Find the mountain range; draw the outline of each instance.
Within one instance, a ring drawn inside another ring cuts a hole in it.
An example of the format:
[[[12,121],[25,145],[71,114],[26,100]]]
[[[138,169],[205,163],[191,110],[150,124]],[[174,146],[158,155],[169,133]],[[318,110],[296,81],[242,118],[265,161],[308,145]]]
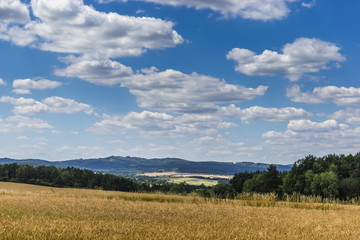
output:
[[[109,156],[104,158],[81,159],[58,161],[49,161],[37,159],[22,159],[22,160],[7,158],[0,158],[0,164],[15,163],[21,164],[40,165],[60,167],[61,168],[72,167],[91,170],[97,172],[125,175],[133,175],[151,172],[167,172],[190,173],[212,174],[227,175],[232,175],[239,172],[244,172],[265,171],[270,164],[247,162],[239,162],[235,163],[227,162],[222,162],[206,161],[200,162],[192,161],[176,158],[156,158],[150,159],[134,157]],[[291,169],[292,165],[285,165],[275,164],[279,171],[286,171]]]

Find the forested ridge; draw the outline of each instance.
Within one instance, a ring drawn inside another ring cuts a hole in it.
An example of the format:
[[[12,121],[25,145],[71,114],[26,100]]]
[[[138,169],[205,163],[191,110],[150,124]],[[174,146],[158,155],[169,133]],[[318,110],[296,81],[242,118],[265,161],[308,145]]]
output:
[[[150,159],[135,157],[110,156],[103,158],[97,158],[57,161],[49,161],[37,159],[25,159],[19,160],[7,158],[0,158],[0,164],[14,163],[41,166],[41,165],[58,167],[62,168],[71,167],[90,170],[96,172],[130,176],[135,176],[139,174],[150,172],[169,172],[173,171],[181,173],[190,173],[228,175],[232,175],[238,172],[242,172],[247,171],[251,172],[258,171],[265,171],[270,164],[247,162],[239,162],[235,163],[231,162],[210,162],[212,161],[198,162],[175,158],[156,158]],[[291,165],[276,165],[277,169],[282,171],[291,169]]]
[[[275,193],[280,200],[285,195],[297,194],[319,196],[323,198],[338,199],[344,200],[360,197],[360,153],[353,155],[337,155],[333,154],[322,157],[318,157],[309,155],[295,162],[290,171],[279,171],[275,165],[270,165],[266,171],[248,172],[244,172],[236,173],[229,183],[219,183],[210,189],[203,186],[192,186],[185,183],[177,184],[156,184],[145,182],[141,182],[134,179],[124,177],[110,174],[98,173],[87,170],[72,167],[62,168],[57,168],[53,166],[43,166],[19,165],[15,163],[0,165],[0,181],[11,181],[49,186],[83,188],[121,191],[136,192],[153,192],[155,191],[185,194],[193,192],[205,197],[234,198],[237,193]]]

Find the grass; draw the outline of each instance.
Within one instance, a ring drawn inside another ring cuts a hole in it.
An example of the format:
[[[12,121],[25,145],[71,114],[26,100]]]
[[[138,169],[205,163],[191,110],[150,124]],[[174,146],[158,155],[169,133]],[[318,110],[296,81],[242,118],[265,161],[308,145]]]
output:
[[[241,195],[235,200],[206,199],[193,196],[185,196],[113,192],[94,190],[62,189],[42,187],[24,184],[6,183],[0,183],[0,239],[131,239],[201,239],[205,240],[214,239],[359,239],[360,233],[360,205],[345,205],[329,203],[300,202],[279,202],[271,195]]]

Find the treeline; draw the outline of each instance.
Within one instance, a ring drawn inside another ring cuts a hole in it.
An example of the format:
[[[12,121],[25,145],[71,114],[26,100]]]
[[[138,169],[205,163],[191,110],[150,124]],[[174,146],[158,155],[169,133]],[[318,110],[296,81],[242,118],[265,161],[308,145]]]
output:
[[[140,182],[132,179],[111,174],[96,173],[92,171],[88,170],[71,167],[63,168],[57,168],[53,166],[43,166],[21,165],[14,163],[10,164],[6,164],[0,165],[0,181],[7,181],[57,187],[61,187],[82,188],[107,190],[133,192],[153,192],[157,191],[162,192],[168,192],[180,194],[186,194],[203,187],[193,186],[185,184],[156,184]]]
[[[353,155],[329,155],[322,157],[317,157],[310,155],[295,162],[291,170],[285,172],[281,172],[277,170],[276,166],[270,165],[266,171],[248,172],[236,173],[229,183],[220,183],[210,188],[203,186],[195,186],[184,183],[179,184],[142,182],[128,178],[110,174],[96,173],[89,170],[80,169],[72,167],[62,168],[58,168],[51,166],[39,166],[11,164],[0,165],[0,181],[8,181],[26,183],[48,186],[81,188],[136,192],[158,192],[183,194],[187,194],[192,192],[204,197],[231,198],[235,198],[238,193],[276,193],[279,199],[282,199],[285,194],[290,195],[294,194],[309,195],[315,195],[324,198],[347,200],[348,199],[360,197],[360,153]]]
[[[360,197],[360,153],[353,155],[329,155],[322,157],[317,157],[310,155],[295,162],[291,170],[287,172],[279,172],[274,165],[270,165],[266,172],[255,172],[251,173],[247,172],[235,174],[233,178],[230,182],[236,192],[240,193],[245,192],[264,193],[275,192],[281,199],[284,194],[291,194],[295,193],[305,195],[315,195],[324,198],[336,198],[344,200],[353,198]]]

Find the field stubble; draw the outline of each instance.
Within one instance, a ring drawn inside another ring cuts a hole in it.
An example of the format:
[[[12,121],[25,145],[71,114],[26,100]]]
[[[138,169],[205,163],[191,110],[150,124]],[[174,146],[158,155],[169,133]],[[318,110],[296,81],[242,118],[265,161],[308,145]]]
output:
[[[354,205],[303,203],[279,202],[268,199],[260,199],[225,200],[207,199],[191,196],[183,196],[113,192],[94,190],[62,189],[35,187],[31,185],[15,184],[7,186],[3,182],[0,186],[0,239],[171,239],[311,239],[360,239],[360,206]]]

